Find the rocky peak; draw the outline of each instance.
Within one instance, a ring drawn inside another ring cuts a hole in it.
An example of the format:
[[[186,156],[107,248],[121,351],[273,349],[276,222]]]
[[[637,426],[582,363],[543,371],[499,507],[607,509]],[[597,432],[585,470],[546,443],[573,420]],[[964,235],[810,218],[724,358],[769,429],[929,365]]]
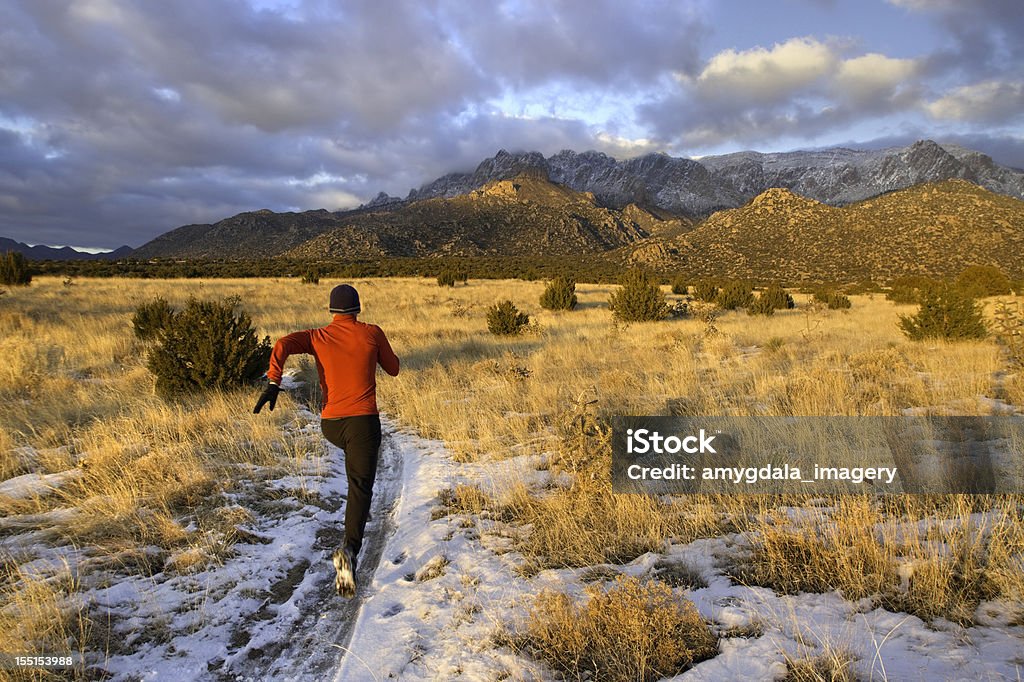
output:
[[[363,205],[359,208],[382,208],[402,203],[403,199],[389,195],[385,192],[381,191],[369,202]]]

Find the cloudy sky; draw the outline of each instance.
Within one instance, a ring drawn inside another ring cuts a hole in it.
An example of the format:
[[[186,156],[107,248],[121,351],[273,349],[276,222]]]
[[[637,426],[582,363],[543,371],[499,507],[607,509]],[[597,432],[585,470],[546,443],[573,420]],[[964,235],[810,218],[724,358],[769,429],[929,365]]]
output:
[[[211,222],[245,210],[336,209],[358,205],[383,190],[395,196],[449,171],[468,170],[498,150],[597,149],[621,158],[657,151],[688,157],[750,149],[773,151],[826,146],[879,147],[926,137],[969,145],[1006,164],[1024,168],[1024,15],[1019,0],[650,0],[515,0],[488,2],[417,0],[0,0],[0,235],[31,243],[103,247],[136,246],[169,229],[190,222]]]

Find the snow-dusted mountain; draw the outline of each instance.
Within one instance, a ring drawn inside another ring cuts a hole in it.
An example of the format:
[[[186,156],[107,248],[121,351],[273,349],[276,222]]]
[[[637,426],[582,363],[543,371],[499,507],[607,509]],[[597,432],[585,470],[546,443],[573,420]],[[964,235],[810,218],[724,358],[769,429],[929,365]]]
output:
[[[738,207],[769,188],[782,187],[812,199],[834,205],[842,205],[924,182],[960,178],[1014,198],[1024,198],[1024,173],[996,164],[989,156],[962,147],[921,140],[908,146],[874,150],[833,149],[779,153],[743,152],[694,160],[655,154],[620,161],[600,152],[563,151],[546,158],[538,152],[510,153],[504,150],[484,161],[471,173],[450,173],[410,192],[406,200],[457,196],[495,180],[508,179],[527,169],[543,170],[552,181],[578,191],[592,192],[601,203],[620,208],[630,203],[693,216],[704,216],[720,209]]]

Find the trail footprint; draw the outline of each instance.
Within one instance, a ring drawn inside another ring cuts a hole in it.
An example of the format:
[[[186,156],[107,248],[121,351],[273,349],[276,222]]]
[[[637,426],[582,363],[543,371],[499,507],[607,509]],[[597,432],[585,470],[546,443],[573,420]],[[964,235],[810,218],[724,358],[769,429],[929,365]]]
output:
[[[400,604],[393,604],[381,613],[381,618],[390,618],[400,613],[404,610],[404,606]]]
[[[407,558],[407,553],[403,551],[403,552],[394,558],[392,560],[393,565],[399,565],[403,563]]]

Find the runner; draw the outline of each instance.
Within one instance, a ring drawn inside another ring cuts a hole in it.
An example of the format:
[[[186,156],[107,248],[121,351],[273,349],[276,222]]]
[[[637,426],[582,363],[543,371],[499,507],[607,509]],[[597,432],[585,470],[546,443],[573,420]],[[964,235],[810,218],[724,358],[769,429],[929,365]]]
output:
[[[254,407],[254,413],[259,413],[265,404],[272,411],[276,404],[284,364],[291,354],[311,354],[315,357],[322,393],[321,429],[327,440],[344,450],[348,488],[345,516],[345,536],[343,545],[333,552],[333,561],[336,571],[335,585],[340,595],[350,599],[356,592],[355,570],[370,507],[381,439],[381,427],[376,400],[376,368],[378,364],[391,376],[398,375],[400,362],[379,326],[359,322],[356,318],[361,309],[358,293],[351,285],[343,284],[331,290],[329,310],[334,315],[331,323],[325,327],[294,332],[279,339],[274,346],[267,375],[269,384]]]

